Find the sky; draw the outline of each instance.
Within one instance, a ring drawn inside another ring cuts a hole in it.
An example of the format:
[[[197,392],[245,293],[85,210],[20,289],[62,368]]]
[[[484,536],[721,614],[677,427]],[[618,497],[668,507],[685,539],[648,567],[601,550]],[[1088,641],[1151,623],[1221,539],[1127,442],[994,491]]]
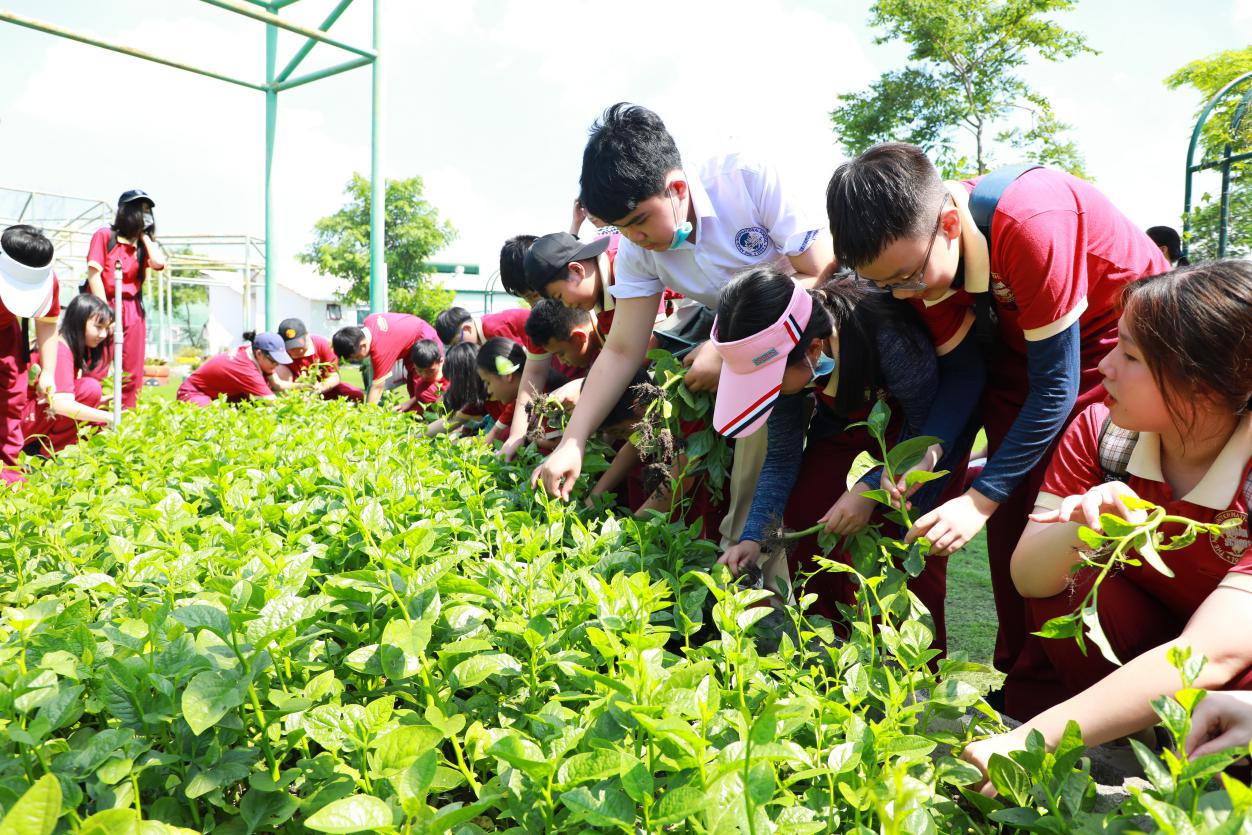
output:
[[[485,276],[495,269],[501,241],[518,233],[542,234],[567,228],[588,127],[606,106],[624,100],[647,105],[665,119],[686,161],[745,149],[773,162],[804,201],[820,212],[825,182],[844,155],[828,117],[840,94],[864,89],[880,73],[903,66],[908,52],[898,43],[877,44],[868,23],[869,0],[638,0],[628,5],[555,0],[383,0],[383,172],[390,178],[422,176],[428,197],[459,234],[437,259],[480,264]],[[264,207],[264,94],[0,22],[0,186],[114,200],[127,188],[142,187],[156,200],[159,229],[165,234],[263,234]],[[1057,21],[1085,35],[1098,53],[1057,64],[1033,62],[1023,77],[1049,98],[1083,153],[1094,181],[1139,225],[1177,224],[1182,204],[1184,159],[1198,101],[1195,90],[1167,91],[1163,78],[1189,61],[1252,42],[1252,0],[1084,0]],[[293,257],[312,240],[313,224],[345,203],[344,188],[354,171],[368,174],[370,162],[370,69],[356,69],[279,95],[275,171],[275,245],[280,272],[305,273]],[[265,72],[265,25],[195,0],[5,0],[7,10],[157,54],[261,82]],[[357,0],[330,33],[360,47],[372,43],[370,0]],[[281,13],[295,22],[316,27],[335,0],[301,0]],[[318,44],[297,73],[340,62],[347,53]],[[278,66],[301,45],[301,36],[281,33]]]

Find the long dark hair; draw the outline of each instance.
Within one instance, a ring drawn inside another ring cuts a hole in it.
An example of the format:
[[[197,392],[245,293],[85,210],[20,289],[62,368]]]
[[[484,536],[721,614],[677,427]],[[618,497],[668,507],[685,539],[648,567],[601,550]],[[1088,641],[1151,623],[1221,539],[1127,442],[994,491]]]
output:
[[[115,318],[113,310],[106,301],[88,293],[75,296],[65,309],[59,330],[62,338],[71,350],[76,370],[85,371],[95,368],[102,360],[107,347],[112,344],[112,336],[108,337],[94,348],[88,348],[85,337],[86,325],[94,319],[101,320],[105,326],[111,325]]]
[[[485,385],[477,374],[477,358],[479,350],[478,345],[471,343],[460,343],[449,348],[445,356],[443,373],[449,384],[443,395],[443,401],[446,407],[453,412],[481,407],[487,396]]]
[[[888,326],[913,337],[920,351],[929,349],[916,313],[905,303],[894,299],[890,293],[845,273],[832,277],[817,288],[808,291],[814,300],[813,311],[799,341],[786,358],[788,367],[803,362],[812,339],[826,339],[837,331],[839,338],[839,355],[836,359],[839,382],[834,400],[834,410],[842,415],[849,415],[868,404],[883,383],[876,333]],[[718,338],[723,341],[737,341],[757,333],[778,321],[790,302],[795,284],[791,278],[771,267],[754,267],[740,273],[722,292],[718,309]]]
[[[1252,261],[1228,259],[1183,267],[1127,284],[1122,295],[1122,305],[1127,317],[1127,327],[1155,381],[1172,419],[1180,429],[1190,429],[1195,421],[1198,395],[1206,395],[1237,415],[1252,409]]]
[[[144,205],[151,205],[150,201],[141,198],[119,204],[111,229],[118,235],[135,241],[137,259],[140,265],[140,278],[143,279],[143,270],[148,260],[148,253],[142,237],[145,230],[143,219]],[[148,229],[148,234],[155,238],[156,231],[155,222]]]

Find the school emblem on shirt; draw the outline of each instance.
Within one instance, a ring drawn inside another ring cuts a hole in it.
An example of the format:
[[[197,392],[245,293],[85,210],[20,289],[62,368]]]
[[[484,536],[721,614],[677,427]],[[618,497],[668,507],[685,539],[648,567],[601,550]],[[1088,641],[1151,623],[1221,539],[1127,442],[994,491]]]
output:
[[[759,257],[767,251],[769,244],[768,230],[759,226],[751,226],[739,230],[735,236],[735,245],[742,254],[749,257]]]
[[[1236,510],[1226,510],[1216,515],[1213,523],[1220,524],[1232,519],[1237,520],[1238,524],[1224,530],[1220,536],[1210,537],[1211,545],[1215,553],[1225,561],[1231,564],[1237,564],[1252,544],[1248,531],[1247,514]]]
[[[997,304],[1010,309],[1016,309],[1016,299],[1010,287],[1003,281],[997,273],[992,272],[990,278],[990,288]]]

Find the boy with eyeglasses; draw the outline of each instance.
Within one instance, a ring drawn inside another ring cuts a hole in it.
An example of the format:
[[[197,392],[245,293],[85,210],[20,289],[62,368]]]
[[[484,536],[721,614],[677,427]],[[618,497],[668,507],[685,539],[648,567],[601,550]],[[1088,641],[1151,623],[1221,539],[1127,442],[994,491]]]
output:
[[[927,537],[935,554],[946,555],[966,545],[988,521],[988,550],[999,621],[995,666],[1010,674],[1005,687],[1007,710],[1013,716],[1033,716],[1035,688],[1024,686],[1043,659],[1030,642],[1024,604],[1013,588],[1008,566],[1058,436],[1076,413],[1105,396],[1096,366],[1116,342],[1119,298],[1126,283],[1170,269],[1156,245],[1094,186],[1064,172],[1038,167],[1019,176],[1002,194],[992,215],[990,244],[979,230],[970,211],[970,197],[981,178],[945,183],[921,148],[903,143],[886,143],[872,148],[836,169],[827,191],[827,206],[838,263],[915,305],[924,317],[941,360],[941,387],[932,420],[968,419],[966,438],[981,424],[987,432],[989,459],[968,490],[919,518],[907,538]],[[985,386],[979,401],[977,376],[961,372],[984,362],[974,328],[979,296],[998,319],[996,348],[986,356]]]

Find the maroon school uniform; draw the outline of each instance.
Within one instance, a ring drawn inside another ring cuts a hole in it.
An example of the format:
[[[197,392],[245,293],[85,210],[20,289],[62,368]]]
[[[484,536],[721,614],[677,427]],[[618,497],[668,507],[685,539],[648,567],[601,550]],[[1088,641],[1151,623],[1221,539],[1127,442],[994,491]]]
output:
[[[26,410],[29,365],[24,357],[22,327],[19,319],[0,301],[0,482],[16,483],[25,479],[15,465],[24,445],[23,422]],[[34,318],[54,321],[60,314],[59,284],[54,274],[49,297]]]
[[[49,455],[78,442],[80,423],[71,418],[54,414],[48,403],[38,400],[36,387],[28,388],[25,418],[23,425],[25,440],[28,450],[33,440],[38,443],[37,449]],[[71,349],[62,339],[57,340],[57,358],[55,370],[55,387],[57,393],[73,393],[75,402],[90,408],[98,408],[102,398],[102,390],[99,380],[82,375],[76,367]],[[38,362],[38,352],[32,355],[32,362]]]
[[[1093,405],[1080,414],[1064,433],[1049,466],[1036,504],[1055,510],[1065,496],[1082,494],[1107,480],[1101,460],[1116,451],[1126,460],[1126,472],[1120,479],[1142,498],[1166,509],[1168,514],[1216,524],[1234,519],[1237,524],[1216,537],[1201,535],[1187,548],[1159,553],[1163,561],[1176,575],[1170,579],[1147,565],[1127,566],[1107,577],[1101,586],[1098,601],[1100,624],[1122,662],[1178,637],[1190,617],[1219,585],[1252,592],[1252,544],[1248,530],[1248,503],[1252,490],[1252,416],[1245,414],[1211,468],[1186,496],[1176,497],[1161,473],[1159,437],[1152,433],[1131,433],[1109,426],[1116,445],[1106,439],[1101,456],[1101,435],[1110,411],[1104,404]],[[1057,702],[1083,691],[1113,671],[1115,667],[1091,648],[1084,656],[1072,639],[1042,639],[1042,645],[1062,686],[1055,698]],[[1052,598],[1028,600],[1033,628],[1038,629],[1048,620],[1072,612],[1094,579],[1096,571],[1082,568],[1075,579],[1075,587]],[[1181,527],[1163,524],[1162,533],[1179,534]],[[1245,688],[1252,678],[1245,673],[1234,685]]]
[[[294,380],[308,373],[314,380],[321,382],[331,375],[339,371],[338,359],[329,340],[319,335],[310,334],[305,337],[309,342],[309,349],[303,357],[293,358],[293,362],[286,365]],[[323,392],[323,399],[348,399],[358,401],[364,400],[364,392],[356,387],[342,382],[335,387]]]
[[[116,263],[121,262],[122,310],[114,313],[120,318],[123,329],[123,371],[126,375],[122,388],[122,406],[127,409],[135,407],[142,382],[146,345],[146,321],[142,305],[142,289],[144,278],[139,272],[139,259],[136,244],[118,237],[113,247],[105,252],[113,232],[109,227],[102,227],[93,234],[87,258],[88,266],[99,270],[107,301],[110,307],[114,306],[116,282]],[[99,380],[111,372],[114,346],[111,341],[105,352],[105,361],[87,373]]]
[[[1080,329],[1080,372],[1078,397],[1067,421],[1105,396],[1097,365],[1115,344],[1120,294],[1129,282],[1170,269],[1159,248],[1094,186],[1068,174],[1043,168],[1026,172],[1003,193],[993,217],[989,276],[966,275],[966,286],[931,305],[912,299],[938,347],[953,339],[975,302],[971,292],[989,291],[994,301],[1002,344],[989,362],[987,383],[980,410],[987,436],[989,456],[994,456],[1006,438],[1030,391],[1025,345],[1060,334],[1077,321]],[[1005,686],[1008,711],[1013,716],[1035,715],[1047,699],[1036,682],[1046,674],[1047,663],[1037,639],[1030,635],[1026,607],[1011,581],[1009,563],[1044,475],[1055,441],[1032,471],[1001,504],[986,526],[989,562],[999,624],[995,657],[995,667],[1010,674]],[[970,194],[982,178],[961,183]]]
[[[202,406],[208,406],[220,396],[224,396],[232,403],[256,397],[266,397],[274,394],[268,385],[263,374],[252,358],[250,346],[240,346],[233,354],[219,354],[209,359],[191,374],[180,386],[176,396],[178,400]]]
[[[399,313],[380,313],[370,315],[364,320],[363,327],[371,332],[369,355],[374,380],[382,379],[390,375],[396,361],[402,361],[405,370],[406,388],[410,398],[414,396],[420,381],[416,368],[409,359],[410,350],[419,340],[430,339],[442,347],[442,343],[433,327],[417,316]]]
[[[567,379],[575,379],[579,370],[566,364],[533,342],[526,333],[525,325],[531,311],[525,308],[514,308],[507,310],[484,315],[478,320],[484,340],[499,337],[507,338],[519,344],[524,348],[528,359],[540,359],[551,358],[551,367]]]

